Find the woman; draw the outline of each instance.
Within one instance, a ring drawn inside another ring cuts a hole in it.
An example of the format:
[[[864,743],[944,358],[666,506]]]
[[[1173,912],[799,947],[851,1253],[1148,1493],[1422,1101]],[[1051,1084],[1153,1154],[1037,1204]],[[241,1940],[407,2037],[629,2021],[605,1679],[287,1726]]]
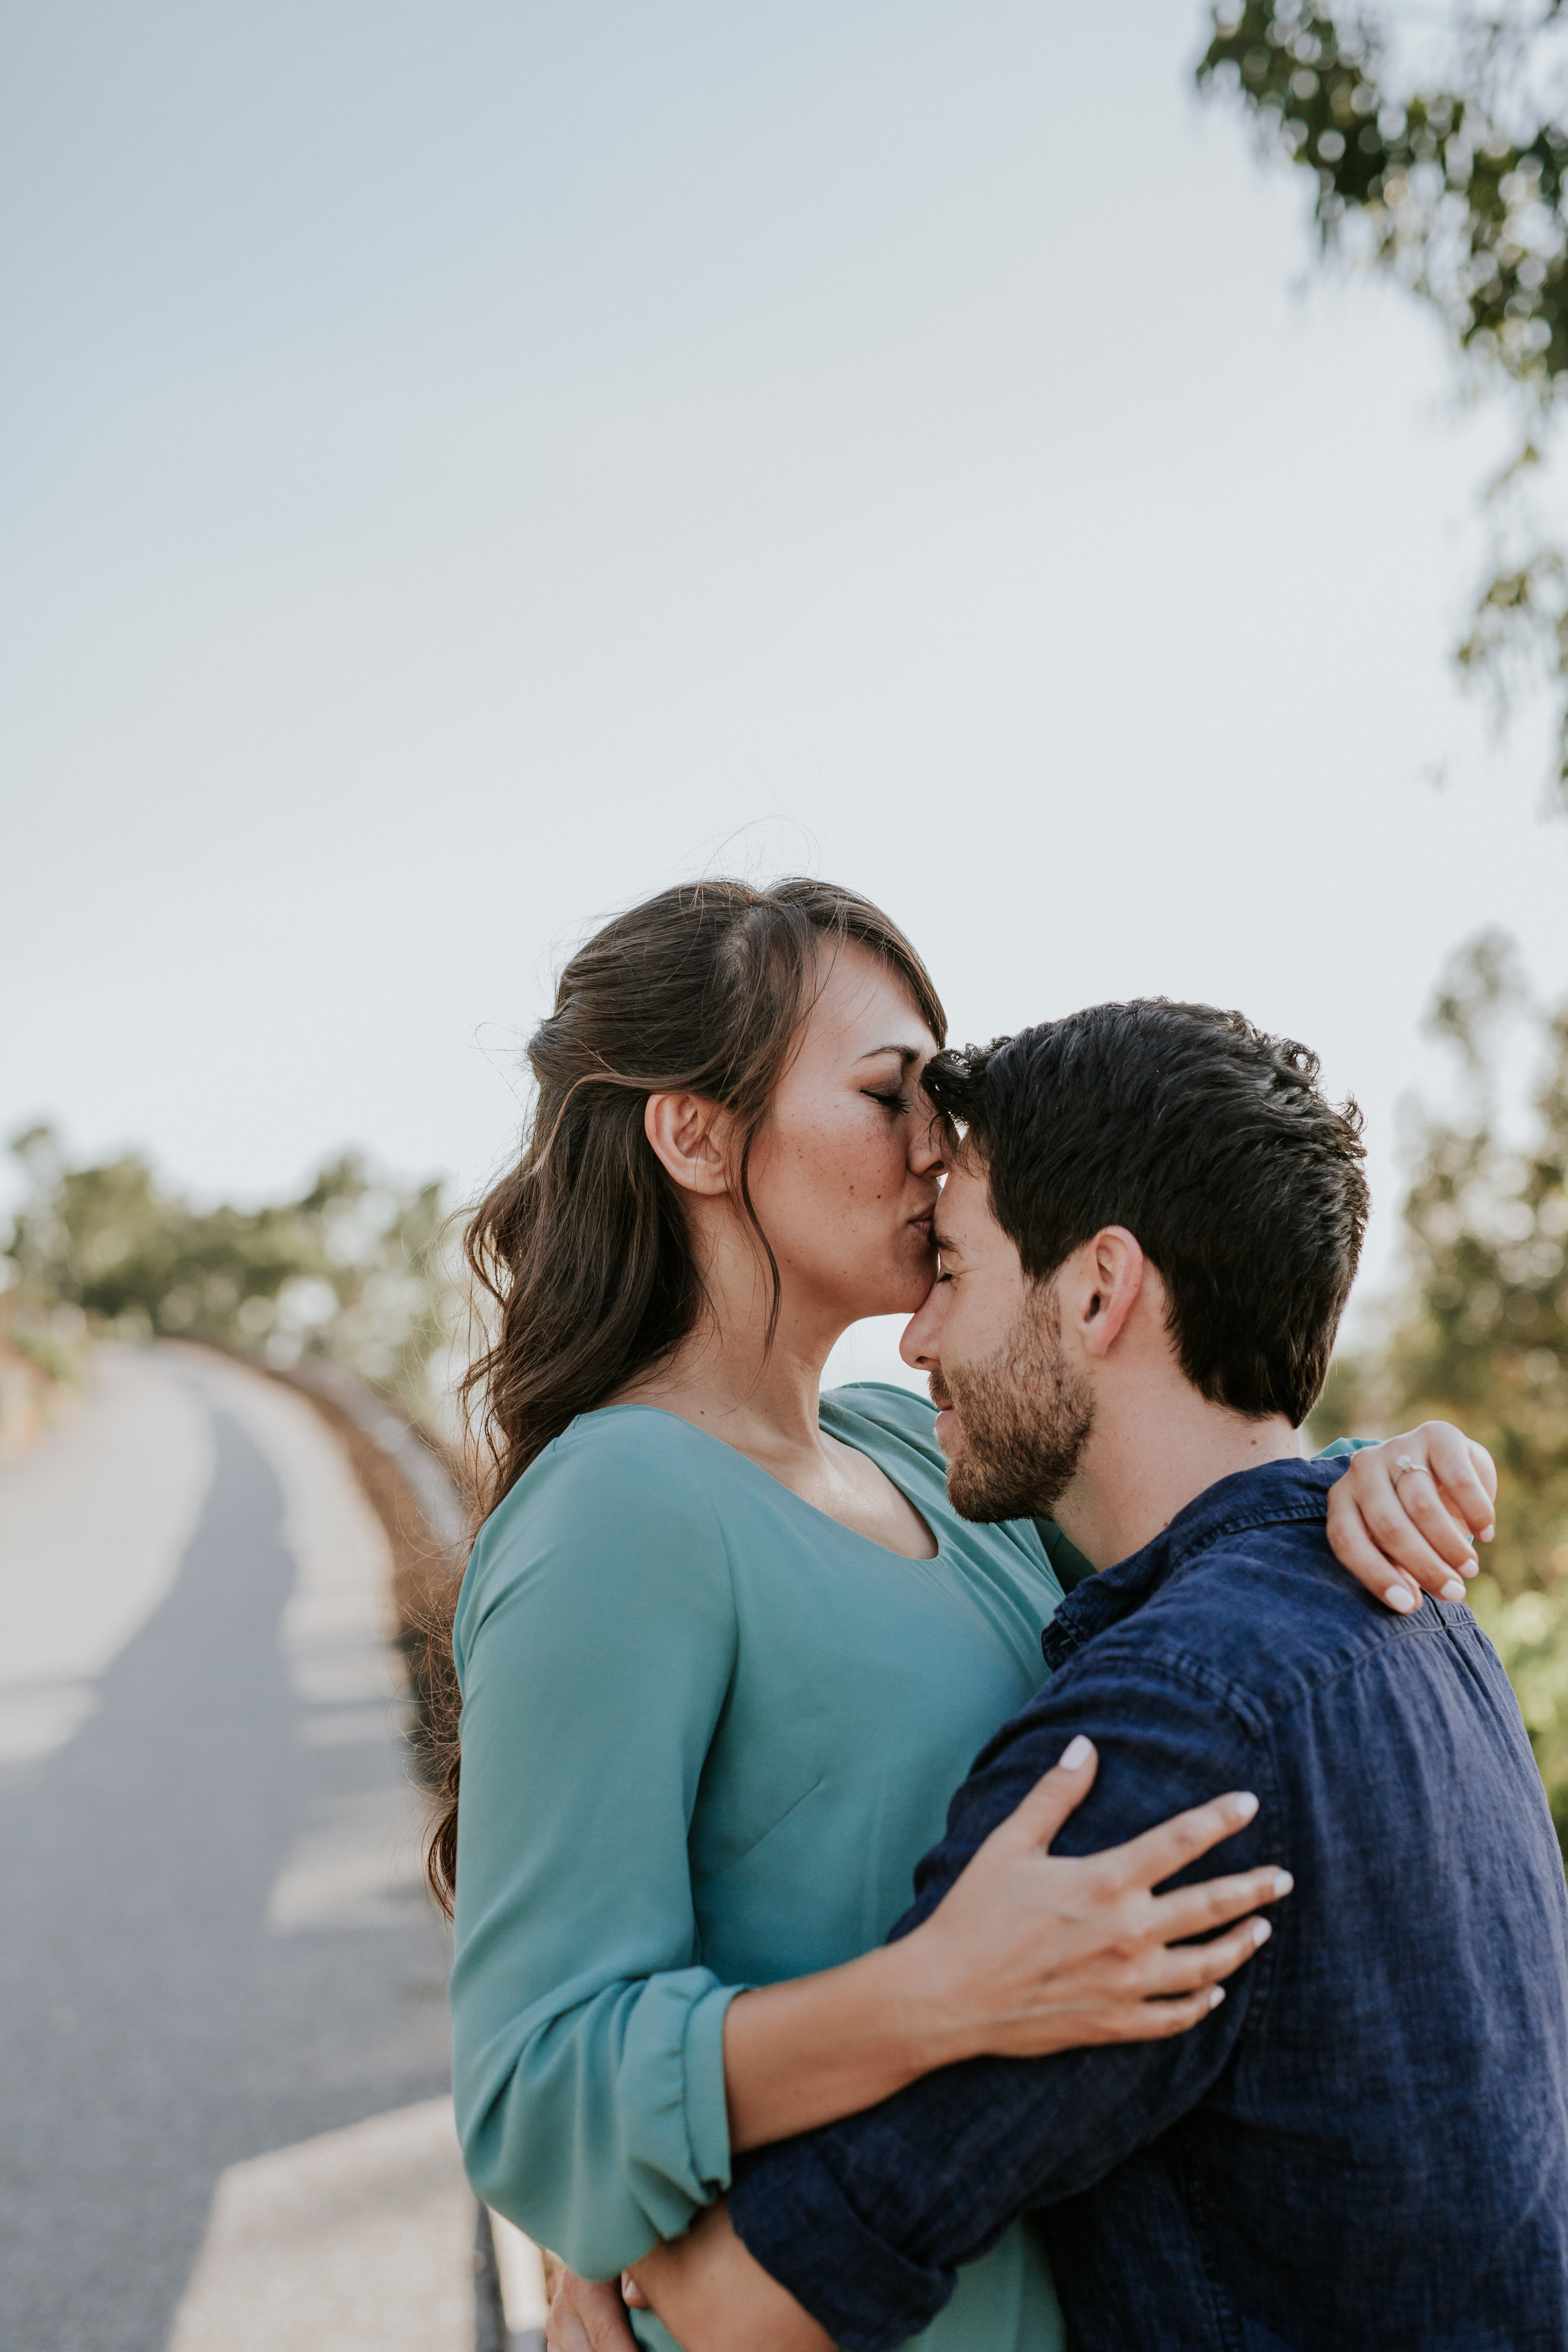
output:
[[[1224,1798],[1118,1853],[1077,1862],[1042,1858],[1075,1779],[1058,1769],[915,1935],[881,1946],[974,1749],[1038,1685],[1040,1630],[1080,1562],[1050,1526],[969,1527],[950,1509],[930,1405],[903,1391],[868,1385],[818,1397],[820,1369],[841,1331],[865,1316],[913,1311],[929,1287],[942,1139],[919,1104],[920,1071],[945,1034],[942,1007],[914,950],[874,907],[829,885],[792,881],[767,891],[719,882],[668,892],[611,923],[571,961],[531,1052],[540,1098],[523,1160],[479,1209],[468,1252],[499,1307],[495,1346],[475,1370],[492,1459],[488,1509],[458,1601],[453,1641],[463,1692],[461,1806],[437,1834],[434,1873],[456,1891],[455,2087],[467,2164],[479,2195],[583,2271],[610,2279],[723,2191],[731,2154],[868,2105],[930,2069],[980,2052],[1022,2054],[1190,2027],[1268,1931],[1256,1908],[1282,1890],[1268,1871],[1155,1899],[1150,1890],[1239,1824]],[[1426,1476],[1404,1478],[1405,1528],[1375,1453],[1332,1490],[1336,1549],[1382,1597],[1415,1598],[1368,1537],[1435,1584],[1468,1557]],[[1061,2338],[1047,2267],[1026,2224],[972,2268],[924,2343],[934,2352],[1040,2352]],[[668,2345],[651,2312],[623,2313],[617,2290],[573,2281],[558,2302],[554,2341]],[[1426,1448],[1473,1526],[1488,1519],[1487,1496],[1454,1432],[1396,1442]]]

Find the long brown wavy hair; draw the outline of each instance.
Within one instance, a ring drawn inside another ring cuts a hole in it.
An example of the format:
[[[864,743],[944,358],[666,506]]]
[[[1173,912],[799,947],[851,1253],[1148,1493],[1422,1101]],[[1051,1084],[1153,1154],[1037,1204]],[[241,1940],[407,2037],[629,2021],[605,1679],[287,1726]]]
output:
[[[946,1018],[924,964],[891,919],[857,893],[825,882],[794,877],[762,889],[730,878],[678,886],[607,923],[570,961],[560,976],[554,1008],[528,1046],[538,1095],[519,1161],[478,1206],[464,1247],[490,1342],[473,1360],[460,1390],[474,1438],[476,1520],[493,1510],[546,1445],[585,1412],[668,1356],[697,1327],[704,1289],[679,1195],[645,1138],[645,1103],[655,1091],[694,1091],[730,1111],[739,1128],[738,1196],[771,1273],[770,1341],[779,1309],[779,1270],[752,1201],[747,1174],[753,1143],[825,971],[824,951],[852,942],[868,950],[900,978],[940,1045]],[[426,1854],[430,1886],[448,1916],[455,1898],[459,1769],[455,1675],[448,1672],[454,1590],[436,1637],[444,1647],[439,1810]]]

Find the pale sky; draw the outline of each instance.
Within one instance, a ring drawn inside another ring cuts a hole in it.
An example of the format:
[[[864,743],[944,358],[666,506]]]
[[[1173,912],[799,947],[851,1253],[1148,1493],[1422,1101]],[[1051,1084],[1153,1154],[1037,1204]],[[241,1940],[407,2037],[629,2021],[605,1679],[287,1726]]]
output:
[[[79,1154],[141,1145],[174,1181],[249,1199],[298,1183],[329,1150],[359,1142],[395,1171],[475,1185],[510,1150],[520,1114],[519,1049],[563,954],[601,912],[697,871],[812,869],[866,889],[907,926],[932,965],[962,1039],[1111,996],[1156,992],[1233,1004],[1312,1044],[1368,1112],[1379,1212],[1366,1283],[1387,1280],[1397,1221],[1396,1102],[1445,1078],[1417,1024],[1441,960],[1485,922],[1511,926],[1542,989],[1568,990],[1568,824],[1542,823],[1540,729],[1497,754],[1445,665],[1482,551],[1472,504],[1501,429],[1458,415],[1438,331],[1391,292],[1316,282],[1297,180],[1260,170],[1239,121],[1190,94],[1203,15],[1186,0],[1071,10],[1056,0],[801,0],[790,10],[627,1],[200,5],[9,9],[0,91],[4,305],[0,1132],[49,1115]]]

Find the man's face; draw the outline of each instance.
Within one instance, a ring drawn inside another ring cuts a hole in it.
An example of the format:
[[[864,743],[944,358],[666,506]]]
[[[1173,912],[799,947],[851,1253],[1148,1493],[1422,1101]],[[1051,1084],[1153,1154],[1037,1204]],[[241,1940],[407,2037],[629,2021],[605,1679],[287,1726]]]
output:
[[[960,1163],[949,1175],[935,1214],[940,1271],[930,1296],[903,1335],[904,1360],[929,1372],[931,1395],[938,1406],[937,1434],[948,1460],[948,1495],[959,1515],[973,1521],[994,1521],[1049,1512],[1070,1483],[1093,1425],[1093,1402],[1087,1381],[1066,1361],[1061,1345],[1059,1307],[1054,1284],[1030,1285],[1013,1244],[992,1214],[984,1174],[976,1166]]]

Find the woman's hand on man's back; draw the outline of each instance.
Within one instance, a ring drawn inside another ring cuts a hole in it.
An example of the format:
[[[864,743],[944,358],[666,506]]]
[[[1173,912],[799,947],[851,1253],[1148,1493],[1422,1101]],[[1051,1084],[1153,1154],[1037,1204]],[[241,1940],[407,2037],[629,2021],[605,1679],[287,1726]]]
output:
[[[1418,1609],[1425,1591],[1454,1602],[1466,1599],[1465,1582],[1478,1569],[1473,1538],[1489,1540],[1494,1531],[1497,1472],[1487,1449],[1445,1421],[1428,1421],[1406,1433],[1356,1451],[1346,1474],[1330,1491],[1327,1532],[1336,1558],[1369,1591],[1399,1614]]]
[[[1224,1997],[1221,1982],[1253,1955],[1271,1933],[1257,1908],[1290,1892],[1289,1874],[1270,1865],[1156,1895],[1155,1889],[1254,1820],[1258,1801],[1248,1792],[1233,1792],[1181,1813],[1122,1844],[1084,1856],[1053,1855],[1051,1843],[1094,1783],[1099,1759],[1092,1742],[1079,1735],[1011,1814],[979,1847],[930,1917],[884,1952],[908,1969],[910,2010],[940,2018],[952,2044],[934,2063],[983,2055],[1032,2057],[1076,2047],[1170,2037],[1200,2022]]]

